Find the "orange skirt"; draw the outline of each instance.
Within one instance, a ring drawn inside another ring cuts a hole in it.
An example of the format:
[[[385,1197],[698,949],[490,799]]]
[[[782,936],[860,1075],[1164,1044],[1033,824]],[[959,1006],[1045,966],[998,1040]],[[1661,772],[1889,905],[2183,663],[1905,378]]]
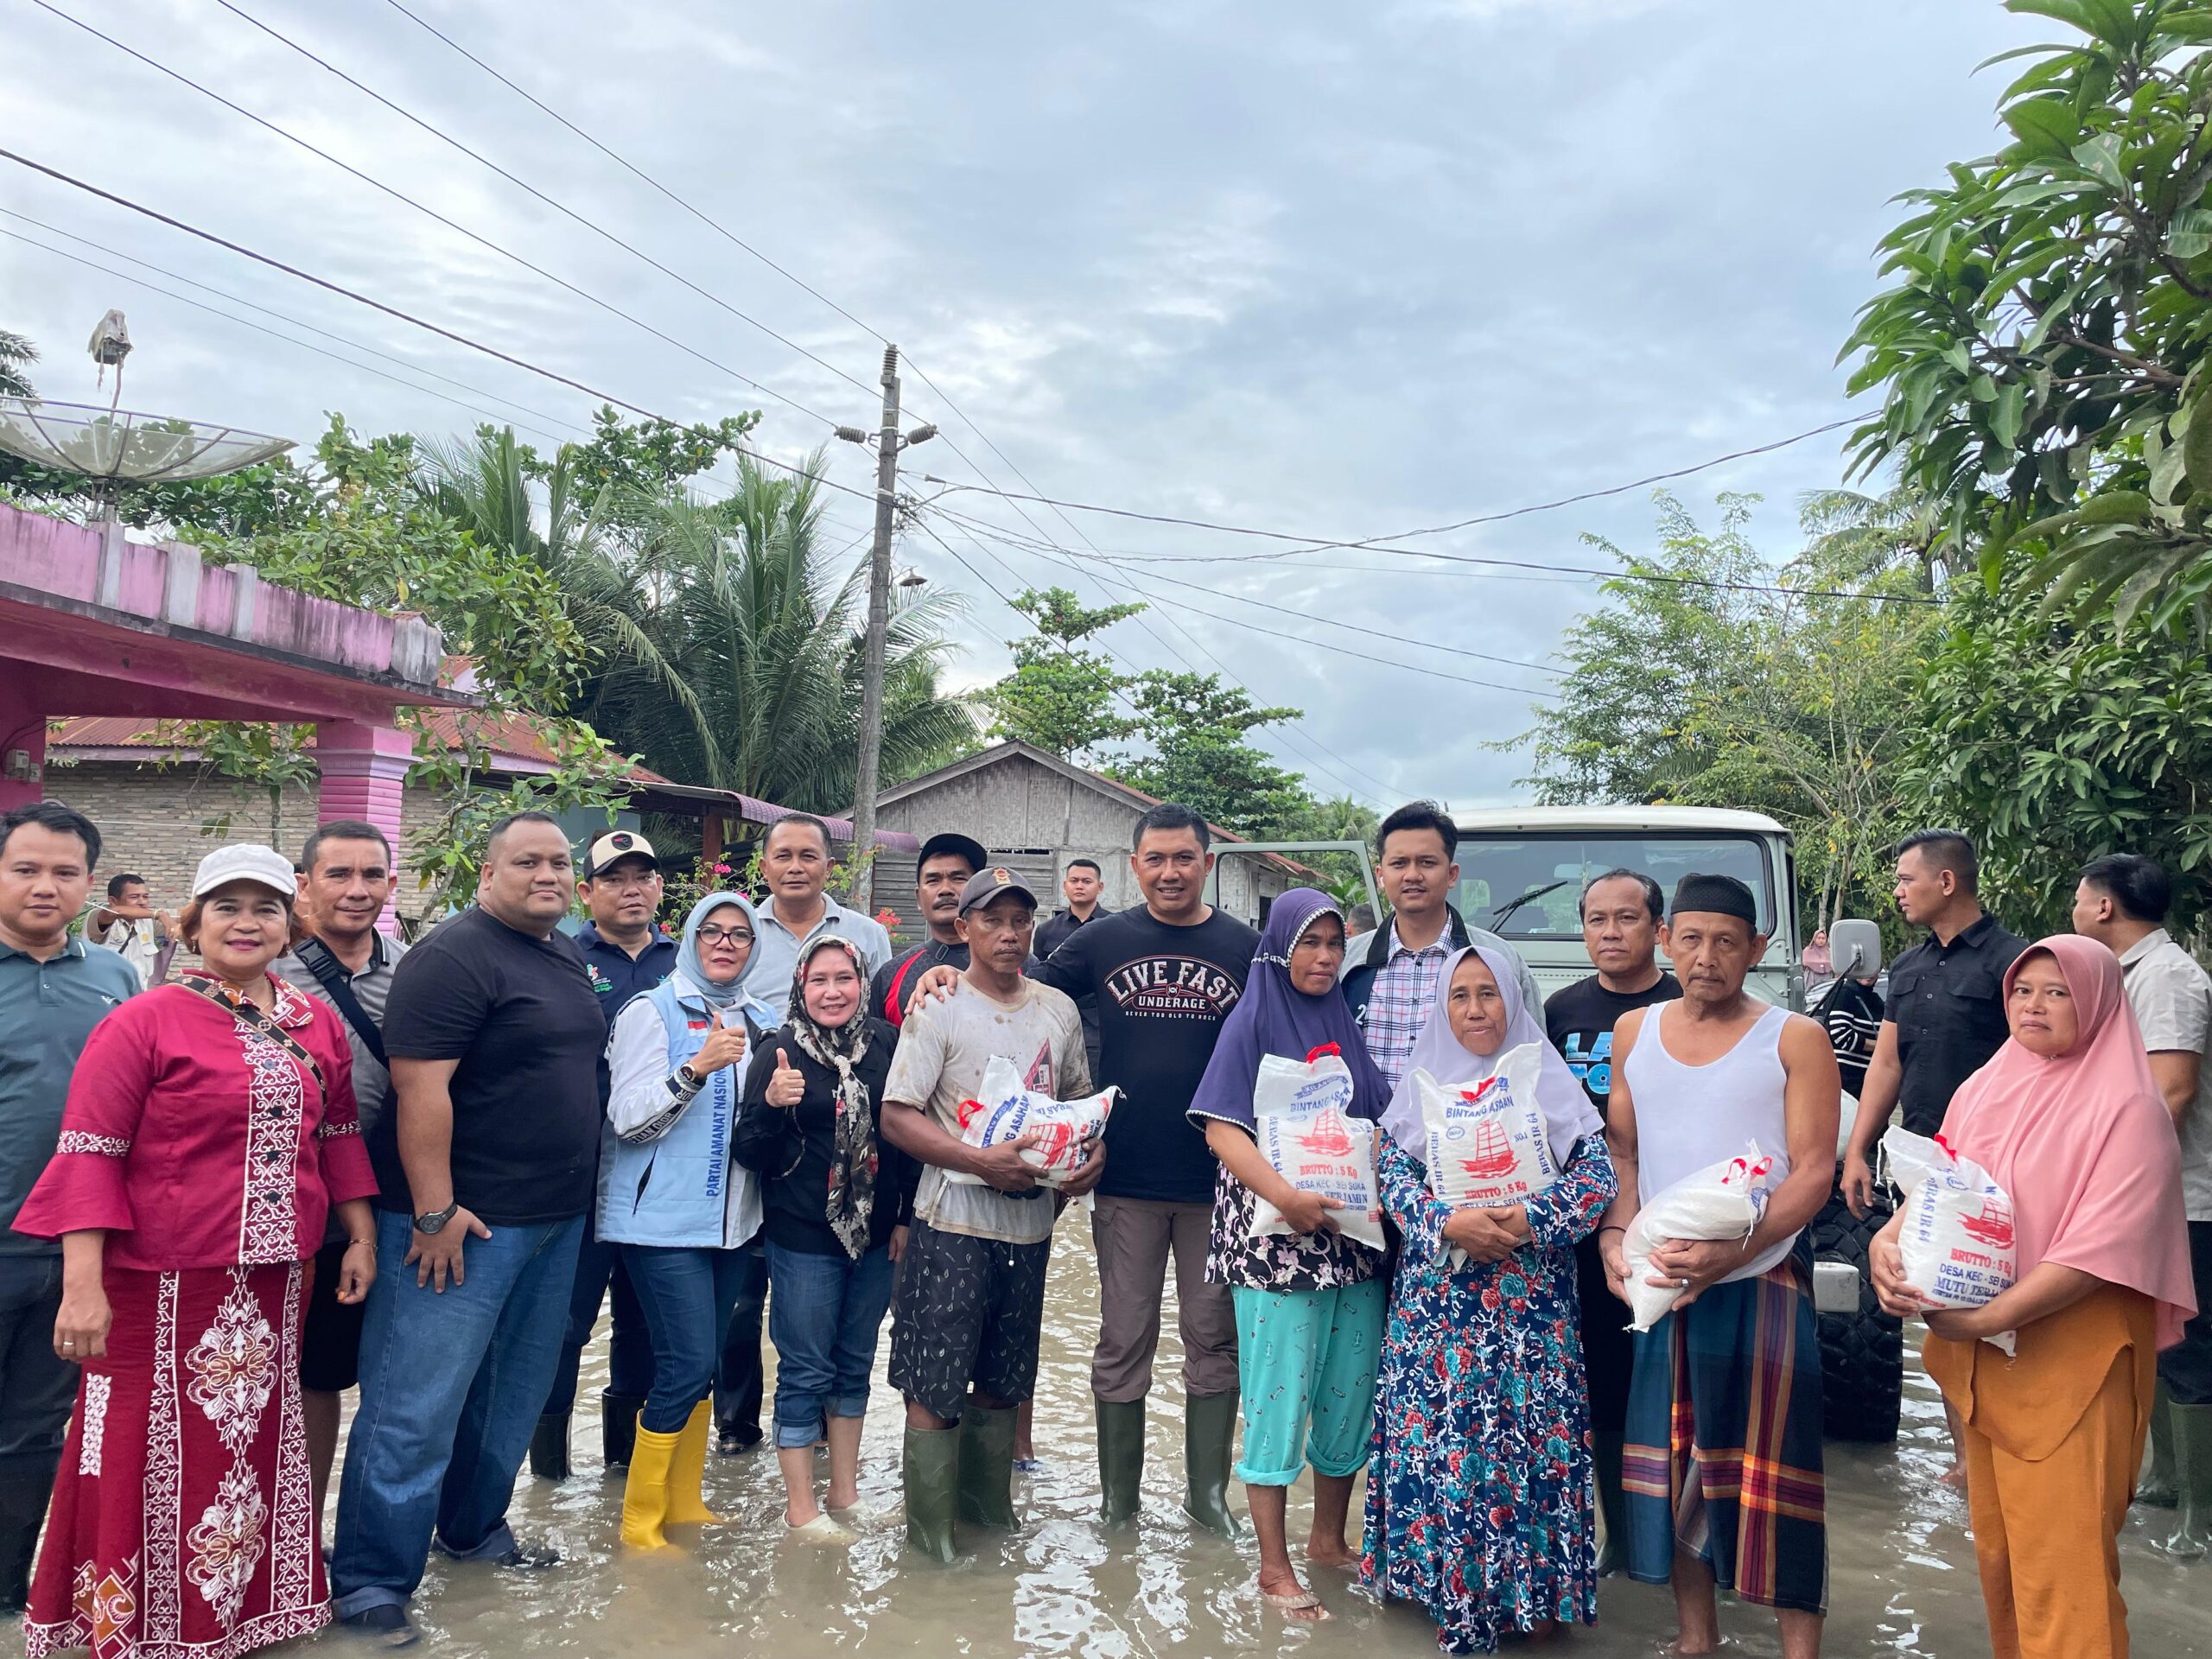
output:
[[[1969,1507],[1994,1659],[2125,1659],[2130,1649],[2116,1546],[2141,1460],[2155,1382],[2155,1305],[2142,1294],[2108,1284],[2068,1308],[2020,1330],[2016,1358],[1984,1342],[1958,1343],[1929,1334],[1923,1356],[1928,1370],[1963,1421]]]

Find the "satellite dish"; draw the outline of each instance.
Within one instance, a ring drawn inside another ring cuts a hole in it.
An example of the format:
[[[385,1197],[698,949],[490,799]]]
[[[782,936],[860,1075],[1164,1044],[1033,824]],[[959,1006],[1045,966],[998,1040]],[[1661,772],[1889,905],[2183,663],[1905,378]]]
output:
[[[0,397],[0,448],[45,467],[111,481],[155,482],[215,476],[266,461],[295,447],[292,440],[176,418],[33,398]]]
[[[99,480],[105,518],[113,520],[116,485],[124,482],[151,483],[213,477],[268,461],[296,447],[295,441],[235,429],[143,413],[24,397],[0,397],[0,449],[43,467]],[[133,348],[124,315],[111,308],[95,328],[87,346],[103,379],[107,366],[117,369],[116,400],[119,402],[123,362]]]

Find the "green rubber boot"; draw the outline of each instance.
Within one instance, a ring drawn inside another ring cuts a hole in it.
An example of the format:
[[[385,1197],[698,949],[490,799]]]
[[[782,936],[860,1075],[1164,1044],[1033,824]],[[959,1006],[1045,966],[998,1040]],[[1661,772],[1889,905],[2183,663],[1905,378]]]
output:
[[[2174,1509],[2179,1500],[2174,1442],[2173,1402],[2163,1379],[2157,1385],[2150,1426],[2150,1469],[2137,1488],[2133,1503],[2152,1508]]]
[[[902,1468],[908,1547],[949,1567],[959,1560],[955,1535],[955,1517],[958,1502],[962,1433],[958,1427],[931,1431],[906,1428]]]
[[[2155,1541],[2153,1547],[2177,1560],[2202,1560],[2212,1548],[2212,1406],[2186,1406],[2176,1404],[2171,1408],[2178,1499],[2175,1527],[2165,1539]]]
[[[1103,1496],[1099,1517],[1109,1529],[1132,1524],[1139,1514],[1145,1446],[1145,1401],[1141,1398],[1127,1403],[1096,1400],[1099,1465]]]
[[[1233,1541],[1241,1535],[1241,1526],[1226,1504],[1239,1402],[1237,1392],[1227,1391],[1217,1395],[1189,1396],[1186,1401],[1185,1450],[1187,1491],[1185,1511],[1201,1526]]]
[[[1612,1576],[1624,1568],[1626,1559],[1626,1519],[1622,1474],[1624,1433],[1599,1431],[1593,1434],[1593,1461],[1603,1535],[1595,1567],[1599,1577]]]
[[[1017,1408],[987,1409],[970,1403],[965,1406],[959,1427],[958,1515],[961,1521],[981,1527],[1013,1530],[1020,1525],[1011,1493]]]

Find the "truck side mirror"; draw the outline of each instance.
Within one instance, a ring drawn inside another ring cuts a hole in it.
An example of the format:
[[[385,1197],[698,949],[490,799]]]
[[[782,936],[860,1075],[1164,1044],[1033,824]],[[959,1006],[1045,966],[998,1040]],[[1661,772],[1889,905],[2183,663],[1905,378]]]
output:
[[[1837,977],[1873,978],[1880,972],[1883,961],[1882,939],[1878,924],[1866,918],[1837,920],[1828,928],[1829,954]]]

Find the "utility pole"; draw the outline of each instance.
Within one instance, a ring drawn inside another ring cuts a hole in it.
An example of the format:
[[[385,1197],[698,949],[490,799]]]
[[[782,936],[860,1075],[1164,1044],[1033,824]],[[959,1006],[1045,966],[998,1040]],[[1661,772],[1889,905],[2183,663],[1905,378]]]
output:
[[[922,426],[903,437],[899,430],[900,397],[897,346],[887,345],[883,357],[881,423],[876,435],[878,474],[864,658],[863,698],[855,779],[851,857],[861,861],[853,889],[855,907],[866,911],[872,905],[873,858],[882,729],[883,695],[893,568],[893,540],[896,506],[898,458],[902,448],[936,435],[935,426]],[[858,428],[839,426],[837,437],[865,445],[870,435]]]

